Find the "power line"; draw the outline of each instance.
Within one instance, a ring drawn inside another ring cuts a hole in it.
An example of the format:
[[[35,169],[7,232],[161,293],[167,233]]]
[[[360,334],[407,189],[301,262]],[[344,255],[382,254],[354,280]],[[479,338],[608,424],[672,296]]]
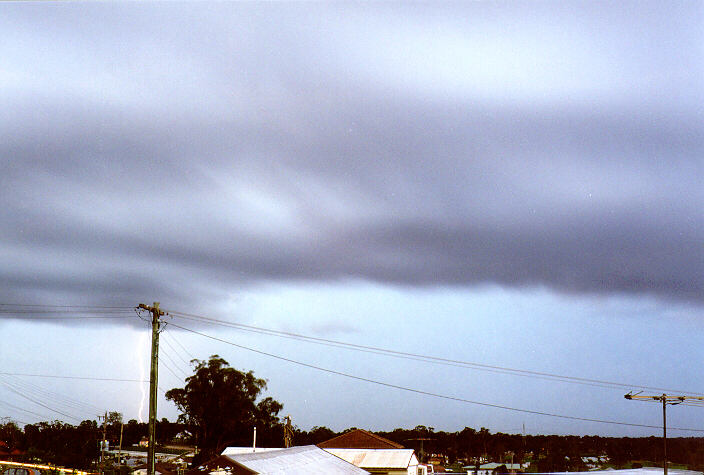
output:
[[[11,391],[19,396],[28,400],[44,408],[56,413],[77,421],[82,419],[74,415],[68,414],[64,412],[51,407],[41,402],[36,400],[20,391],[15,387],[5,381],[0,380],[0,384],[4,385]]]
[[[40,304],[29,304],[7,303],[0,303],[0,306],[30,307],[31,308],[39,307],[52,308],[79,308],[102,309],[114,309],[131,310],[135,307],[131,306],[108,306],[86,305],[62,305]]]
[[[182,375],[177,377],[181,378],[185,378],[186,377],[188,373],[183,370],[174,360],[167,352],[163,351],[164,349],[163,347],[160,355],[165,357],[169,362],[172,367]]]
[[[4,372],[0,372],[0,375],[21,376],[29,377],[48,378],[62,379],[81,380],[102,381],[125,382],[139,382],[141,383],[148,382],[148,380],[132,379],[123,378],[87,377],[78,376],[56,375],[41,374],[23,373]]]
[[[186,367],[190,366],[189,362],[184,359],[176,348],[173,347],[169,342],[169,338],[164,338],[168,335],[170,336],[168,332],[164,332],[163,337],[163,342],[178,358]],[[181,365],[176,363],[176,361],[173,361],[174,365],[177,366],[179,370],[182,370],[186,375],[190,371],[185,371]]]
[[[176,374],[175,372],[165,361],[161,360],[160,359],[159,364],[164,366],[164,368],[168,370],[176,379],[180,381],[183,377]]]
[[[190,358],[191,361],[196,359],[178,340],[173,333],[169,332],[169,338],[173,340]],[[190,366],[190,361],[186,363]]]
[[[16,316],[19,315],[15,313],[11,313],[13,319],[18,320],[30,321],[35,320],[49,320],[54,321],[78,319],[121,319],[132,318],[132,315],[115,315],[111,316],[103,315],[99,316],[95,315],[84,315],[80,316],[72,314],[63,316],[64,315],[54,314],[54,316],[37,316],[33,313],[32,316]]]
[[[216,337],[172,323],[171,325],[186,331],[223,343],[252,352],[312,369],[356,380],[413,393],[449,400],[482,406],[524,413],[564,419],[634,427],[653,428],[659,428],[659,426],[591,418],[565,415],[512,407],[498,404],[476,401],[458,397],[444,395],[427,391],[384,382],[335,370],[299,361],[242,345],[220,338]],[[675,428],[676,430],[698,432],[704,432],[704,429],[679,428]]]
[[[36,320],[108,319],[127,318],[132,315],[133,307],[101,306],[75,305],[20,304],[0,303],[0,315],[5,315],[12,319],[29,321]]]
[[[77,410],[92,413],[103,409],[85,402],[36,385],[28,381],[22,381],[17,377],[13,377],[13,382],[15,387],[27,394],[31,394],[36,396],[42,400],[50,400],[55,404],[62,406],[71,410]]]
[[[22,411],[40,418],[47,419],[51,419],[48,416],[31,411],[27,409],[22,408],[13,404],[9,403],[5,401],[0,401],[0,404],[4,405],[16,410]]]
[[[204,316],[175,311],[170,311],[170,315],[177,317],[213,324],[220,325],[254,333],[291,339],[327,346],[347,349],[356,351],[436,364],[525,377],[614,389],[619,388],[631,389],[635,388],[649,390],[676,392],[697,395],[701,395],[701,393],[633,384],[622,383],[597,379],[555,374],[551,373],[498,366],[400,351],[366,345],[362,345],[335,340],[309,336],[297,333],[281,331],[254,326],[230,322]]]
[[[92,314],[96,313],[115,314],[121,313],[128,314],[133,312],[126,310],[120,310],[84,309],[31,309],[27,308],[19,309],[14,309],[0,308],[0,313],[7,314],[64,314],[68,313],[73,314]]]
[[[11,417],[0,417],[0,419],[3,419],[10,422],[18,423],[24,425],[30,425],[31,423],[24,421]]]

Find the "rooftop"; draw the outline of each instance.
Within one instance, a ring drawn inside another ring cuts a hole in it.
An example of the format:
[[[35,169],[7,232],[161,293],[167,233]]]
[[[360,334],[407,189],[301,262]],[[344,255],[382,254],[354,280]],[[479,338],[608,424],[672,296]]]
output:
[[[324,449],[331,448],[370,449],[404,449],[402,445],[385,438],[362,429],[356,429],[320,443],[317,446]]]

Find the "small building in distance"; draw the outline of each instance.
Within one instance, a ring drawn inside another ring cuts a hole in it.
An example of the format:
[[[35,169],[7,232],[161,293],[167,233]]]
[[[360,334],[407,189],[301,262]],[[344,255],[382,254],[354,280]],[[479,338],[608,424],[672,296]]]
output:
[[[373,474],[384,475],[426,475],[427,467],[419,463],[413,449],[406,449],[400,444],[362,429],[355,429],[321,443],[317,446],[346,461]]]
[[[427,475],[427,467],[420,464],[412,449],[341,449],[327,448],[326,451],[373,474],[380,475]]]
[[[320,443],[316,446],[325,449],[331,448],[338,449],[404,449],[404,446],[395,442],[362,429],[355,429],[341,435]]]
[[[492,475],[498,467],[505,466],[509,473],[518,473],[524,471],[528,466],[528,464],[518,464],[490,462],[480,465],[477,475]],[[467,473],[474,474],[476,467],[470,465],[462,468],[467,471]]]

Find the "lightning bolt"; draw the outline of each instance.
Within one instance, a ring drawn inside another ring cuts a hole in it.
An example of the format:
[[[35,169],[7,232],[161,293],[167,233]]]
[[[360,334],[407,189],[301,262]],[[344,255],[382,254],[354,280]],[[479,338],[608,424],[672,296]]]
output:
[[[142,331],[137,346],[137,352],[140,375],[140,379],[144,381],[146,377],[146,372],[144,364],[146,360],[146,353],[145,353],[147,338],[147,333]],[[145,387],[145,383],[141,383],[140,386],[141,397],[139,405],[138,416],[139,423],[145,422],[142,416],[145,406],[147,393]]]

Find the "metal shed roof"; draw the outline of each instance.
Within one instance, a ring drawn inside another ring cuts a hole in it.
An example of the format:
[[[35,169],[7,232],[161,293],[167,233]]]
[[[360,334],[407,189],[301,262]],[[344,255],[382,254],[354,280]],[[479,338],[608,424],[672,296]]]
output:
[[[313,445],[278,450],[243,454],[231,455],[227,457],[250,470],[260,474],[293,475],[308,475],[312,473],[321,473],[333,475],[355,475],[368,474],[368,472]]]
[[[246,447],[239,447],[231,446],[233,447],[228,447],[220,454],[226,456],[243,454],[248,453],[256,453],[272,451],[278,450],[282,450],[284,447],[278,448],[254,448],[250,446]]]
[[[330,448],[325,450],[330,453],[347,461],[359,467],[373,469],[379,469],[384,468],[405,470],[411,465],[419,464],[415,458],[413,449],[338,449]]]

